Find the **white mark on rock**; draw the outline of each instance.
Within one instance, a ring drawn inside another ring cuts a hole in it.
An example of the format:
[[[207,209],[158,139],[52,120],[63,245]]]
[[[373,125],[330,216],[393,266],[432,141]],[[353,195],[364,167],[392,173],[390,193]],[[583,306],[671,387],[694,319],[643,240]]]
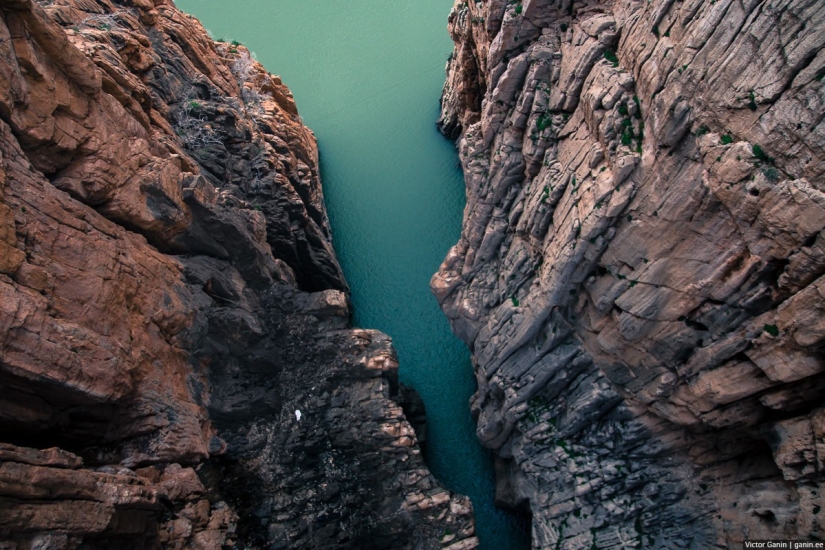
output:
[[[300,421],[302,416],[302,414],[300,410],[295,410],[295,416],[297,421]]]

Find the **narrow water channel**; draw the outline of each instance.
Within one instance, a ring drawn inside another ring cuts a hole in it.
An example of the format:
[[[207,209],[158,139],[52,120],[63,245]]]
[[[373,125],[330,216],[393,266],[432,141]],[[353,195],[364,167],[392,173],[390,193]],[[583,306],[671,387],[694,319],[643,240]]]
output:
[[[352,290],[356,326],[381,330],[392,336],[399,354],[401,379],[421,393],[428,411],[427,463],[435,475],[447,488],[471,496],[475,509],[482,550],[517,550],[529,548],[529,533],[524,521],[493,508],[494,484],[490,457],[477,442],[468,403],[475,385],[467,349],[452,333],[428,287],[429,280],[459,234],[464,201],[463,182],[454,145],[435,131],[445,61],[452,48],[445,24],[453,0],[176,0],[177,7],[198,17],[215,38],[234,39],[248,46],[269,70],[279,74],[292,91],[305,124],[315,131],[319,143],[324,190],[338,256]]]

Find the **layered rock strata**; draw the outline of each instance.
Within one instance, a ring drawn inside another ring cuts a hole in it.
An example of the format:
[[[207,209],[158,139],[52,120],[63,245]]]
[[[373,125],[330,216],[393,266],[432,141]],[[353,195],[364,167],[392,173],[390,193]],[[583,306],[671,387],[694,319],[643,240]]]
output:
[[[734,548],[744,539],[824,539],[823,486],[825,447],[825,315],[825,125],[825,14],[819,1],[529,0],[457,1],[448,20],[456,51],[450,58],[439,127],[458,142],[468,198],[461,238],[434,277],[431,285],[455,331],[472,349],[479,389],[472,402],[481,441],[497,452],[498,502],[533,514],[533,548]]]
[[[196,20],[178,11],[169,0],[0,0],[0,549],[139,548],[475,548],[470,501],[439,486],[424,465],[414,431],[405,418],[397,378],[395,353],[387,335],[350,328],[346,283],[334,253],[321,190],[315,136],[301,124],[293,97],[278,77],[266,73],[242,45],[213,42]]]

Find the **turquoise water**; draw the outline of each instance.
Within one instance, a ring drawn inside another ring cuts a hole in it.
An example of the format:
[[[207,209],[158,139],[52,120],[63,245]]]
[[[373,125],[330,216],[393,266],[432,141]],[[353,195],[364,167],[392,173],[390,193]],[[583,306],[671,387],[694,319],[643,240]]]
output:
[[[236,39],[250,48],[268,69],[280,75],[293,92],[304,121],[316,134],[319,143],[324,190],[338,256],[351,287],[356,326],[379,329],[392,336],[399,355],[401,380],[417,389],[426,403],[429,427],[427,461],[434,474],[448,488],[472,497],[482,550],[516,550],[530,547],[524,522],[493,507],[494,486],[491,460],[477,441],[467,401],[476,388],[467,349],[452,333],[428,287],[429,280],[459,235],[464,204],[464,185],[453,143],[445,139],[434,129],[445,62],[452,48],[445,24],[453,0],[404,1],[398,0],[177,0],[178,7],[198,17],[215,38]]]

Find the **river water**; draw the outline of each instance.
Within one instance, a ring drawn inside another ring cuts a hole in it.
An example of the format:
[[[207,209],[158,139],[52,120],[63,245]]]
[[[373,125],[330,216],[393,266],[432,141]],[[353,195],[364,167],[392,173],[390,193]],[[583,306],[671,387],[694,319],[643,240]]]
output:
[[[304,123],[314,130],[319,144],[323,185],[333,233],[334,244],[352,292],[356,326],[378,329],[392,336],[399,355],[401,380],[415,388],[425,400],[428,418],[427,464],[447,488],[472,497],[482,550],[516,550],[530,548],[527,522],[493,508],[494,485],[491,459],[477,441],[467,401],[476,388],[467,349],[452,333],[428,287],[429,280],[459,235],[465,199],[463,181],[453,143],[443,138],[434,128],[446,60],[452,48],[445,24],[453,0],[176,0],[177,7],[198,17],[214,38],[239,41],[251,49],[268,70],[280,75],[294,94]]]

